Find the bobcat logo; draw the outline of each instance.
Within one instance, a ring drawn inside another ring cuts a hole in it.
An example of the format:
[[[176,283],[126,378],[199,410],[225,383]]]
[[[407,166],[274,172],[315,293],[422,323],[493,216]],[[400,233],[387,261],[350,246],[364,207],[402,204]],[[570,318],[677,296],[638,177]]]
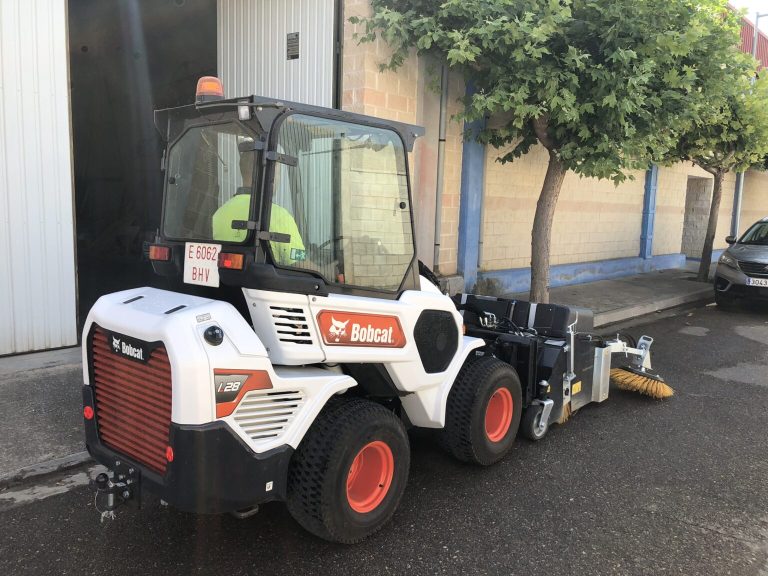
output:
[[[325,345],[332,346],[353,346],[403,348],[406,344],[406,339],[397,316],[391,315],[359,313],[337,310],[322,310],[317,314],[318,328]],[[343,320],[337,320],[336,315],[340,316]]]
[[[335,318],[331,317],[332,324],[329,329],[329,339],[334,341],[334,342],[338,343],[342,337],[346,336],[346,328],[349,320],[342,322],[335,320]]]
[[[113,336],[112,337],[112,347],[115,352],[121,352],[121,341],[120,339]]]

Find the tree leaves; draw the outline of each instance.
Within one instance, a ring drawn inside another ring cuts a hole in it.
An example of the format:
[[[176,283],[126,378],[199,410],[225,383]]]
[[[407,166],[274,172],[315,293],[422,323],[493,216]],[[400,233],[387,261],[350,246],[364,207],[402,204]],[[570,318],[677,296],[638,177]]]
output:
[[[361,41],[371,41],[380,33],[394,51],[386,67],[395,68],[403,64],[410,48],[446,60],[451,68],[460,70],[476,90],[466,101],[461,117],[468,120],[499,116],[504,121],[490,122],[479,139],[499,148],[513,147],[498,160],[508,162],[527,152],[536,141],[543,141],[534,128],[535,120],[547,115],[546,141],[569,169],[586,176],[623,180],[630,170],[647,165],[648,161],[672,162],[675,157],[721,156],[703,151],[719,140],[734,147],[730,132],[739,131],[754,141],[763,138],[742,119],[716,130],[705,128],[734,114],[737,104],[713,93],[723,92],[723,85],[737,86],[736,78],[747,77],[743,59],[738,53],[739,18],[726,10],[725,0],[483,0],[372,0],[373,16],[356,21],[366,26]],[[741,104],[755,109],[751,96]],[[694,128],[707,133],[693,134]]]

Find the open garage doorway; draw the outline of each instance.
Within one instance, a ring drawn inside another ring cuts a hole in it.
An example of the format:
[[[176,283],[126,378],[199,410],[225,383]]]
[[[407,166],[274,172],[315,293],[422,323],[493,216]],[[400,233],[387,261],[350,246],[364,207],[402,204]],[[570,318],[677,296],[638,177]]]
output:
[[[708,223],[713,187],[713,179],[704,177],[689,177],[687,183],[685,208],[681,248],[681,252],[689,259],[701,259]]]
[[[68,13],[78,272],[80,323],[98,297],[109,292],[145,285],[168,287],[163,279],[153,274],[150,264],[143,257],[143,243],[152,240],[159,224],[162,195],[161,159],[163,146],[153,122],[153,110],[192,103],[197,80],[200,76],[217,74],[217,0],[68,0]]]

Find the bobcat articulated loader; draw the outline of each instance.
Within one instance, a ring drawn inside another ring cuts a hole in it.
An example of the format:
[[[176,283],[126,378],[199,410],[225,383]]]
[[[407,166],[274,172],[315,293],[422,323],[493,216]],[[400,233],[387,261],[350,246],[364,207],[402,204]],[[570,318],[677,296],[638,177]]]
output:
[[[157,274],[179,282],[184,292],[141,288],[103,296],[89,312],[83,335],[85,434],[89,453],[110,470],[95,480],[98,508],[108,516],[124,501],[139,500],[144,490],[185,511],[250,515],[264,501],[283,500],[299,523],[319,537],[353,543],[380,529],[394,514],[407,484],[410,456],[408,427],[437,428],[441,445],[460,460],[488,466],[506,455],[519,431],[535,441],[574,409],[607,399],[611,354],[619,351],[632,359],[631,371],[651,377],[648,338],[635,347],[591,337],[592,317],[590,311],[467,295],[445,296],[416,258],[407,156],[421,128],[359,115],[259,97],[225,99],[217,78],[200,80],[196,104],[157,112],[156,123],[166,138],[162,226],[147,253]]]

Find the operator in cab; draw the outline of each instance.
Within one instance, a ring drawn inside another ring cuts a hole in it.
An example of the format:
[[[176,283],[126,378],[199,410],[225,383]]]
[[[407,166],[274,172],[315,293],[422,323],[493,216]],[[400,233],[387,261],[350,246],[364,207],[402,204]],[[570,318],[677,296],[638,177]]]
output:
[[[248,220],[251,201],[254,153],[240,153],[240,171],[242,176],[243,186],[238,189],[238,193],[216,210],[212,217],[212,231],[214,240],[230,242],[241,242],[245,240],[248,230],[232,229],[232,220]],[[296,222],[291,213],[283,207],[273,202],[271,207],[269,232],[281,233],[290,236],[290,242],[278,242],[270,241],[271,249],[276,265],[291,266],[306,259],[305,247]]]

